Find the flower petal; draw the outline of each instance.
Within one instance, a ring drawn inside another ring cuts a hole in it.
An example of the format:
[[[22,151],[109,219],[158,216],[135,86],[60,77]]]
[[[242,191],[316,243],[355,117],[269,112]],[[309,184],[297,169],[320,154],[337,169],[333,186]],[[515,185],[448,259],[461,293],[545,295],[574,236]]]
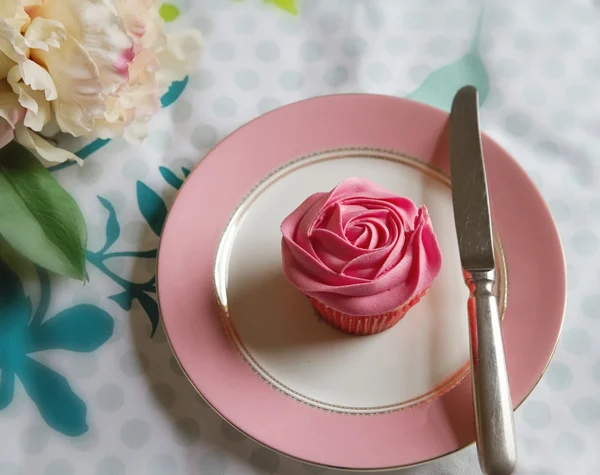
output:
[[[49,102],[46,99],[48,92],[34,89],[20,80],[22,67],[29,63],[36,64],[28,60],[20,67],[15,65],[9,73],[7,79],[13,90],[17,94],[20,105],[26,109],[25,120],[24,122],[25,126],[39,132],[50,121],[51,115],[51,110]],[[35,65],[34,71],[36,68],[43,69]]]
[[[159,87],[162,92],[166,91],[172,82],[181,80],[194,69],[197,60],[202,50],[203,39],[201,33],[197,30],[189,30],[182,32],[168,35],[167,40],[167,47],[158,53],[158,57],[160,66],[157,76]]]
[[[66,38],[67,33],[65,27],[61,22],[55,20],[39,17],[35,17],[27,29],[25,36],[26,43],[31,48],[41,49],[47,52],[51,47],[55,48],[59,48]]]
[[[0,51],[0,80],[1,80],[6,78],[9,71],[15,64],[15,62],[10,59],[10,58]]]
[[[3,0],[0,3],[0,18],[3,18],[15,31],[20,33],[29,23],[30,19],[24,9],[24,6],[21,0]]]
[[[0,117],[4,119],[9,124],[11,129],[15,127],[16,123],[20,120],[24,112],[18,101],[18,96],[15,94],[6,80],[0,80]]]
[[[21,63],[26,59],[27,47],[24,37],[10,24],[0,17],[0,52],[4,53],[9,59],[16,63]]]
[[[35,153],[43,160],[54,163],[61,163],[69,160],[73,160],[82,163],[81,159],[71,152],[54,146],[38,134],[30,130],[22,124],[18,124],[15,130],[15,138],[19,143]]]
[[[30,60],[25,60],[20,66],[20,71],[23,82],[34,90],[39,91],[44,91],[44,94],[47,101],[52,101],[58,98],[57,90],[54,82],[48,71],[38,64]]]
[[[105,99],[98,69],[92,58],[81,44],[68,34],[60,48],[48,51],[38,50],[32,50],[32,57],[37,62],[46,67],[56,86],[58,98],[53,102],[57,122],[62,131],[77,137],[85,134],[91,131],[96,118],[101,117],[105,109]]]

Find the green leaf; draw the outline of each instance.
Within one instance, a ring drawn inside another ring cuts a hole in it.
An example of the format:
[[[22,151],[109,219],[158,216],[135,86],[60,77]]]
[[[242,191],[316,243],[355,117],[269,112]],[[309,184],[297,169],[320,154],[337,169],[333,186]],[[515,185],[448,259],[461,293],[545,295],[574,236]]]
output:
[[[296,6],[296,1],[294,0],[265,0],[266,3],[272,3],[279,7],[280,8],[294,15],[298,15],[298,10]]]
[[[162,167],[159,167],[159,171],[167,183],[173,187],[173,188],[178,189],[183,185],[183,181],[175,175],[172,171],[165,167],[160,166]]]
[[[40,266],[59,274],[83,280],[86,276],[85,263],[85,251],[87,239],[87,232],[85,222],[77,203],[27,149],[14,141],[0,150],[0,234],[14,249]]]

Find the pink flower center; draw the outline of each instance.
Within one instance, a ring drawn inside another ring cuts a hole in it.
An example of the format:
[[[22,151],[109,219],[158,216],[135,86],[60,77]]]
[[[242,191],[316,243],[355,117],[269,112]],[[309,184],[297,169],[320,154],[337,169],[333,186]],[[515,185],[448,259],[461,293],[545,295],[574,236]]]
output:
[[[130,46],[132,47],[122,50],[120,55],[115,64],[114,63],[115,70],[118,74],[127,79],[129,78],[129,65],[135,57],[134,46]]]

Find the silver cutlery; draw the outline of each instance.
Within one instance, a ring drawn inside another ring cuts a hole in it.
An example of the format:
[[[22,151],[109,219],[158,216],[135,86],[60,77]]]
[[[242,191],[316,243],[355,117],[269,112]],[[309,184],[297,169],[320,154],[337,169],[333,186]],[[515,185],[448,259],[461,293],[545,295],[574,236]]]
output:
[[[450,116],[450,163],[453,204],[460,256],[466,283],[470,291],[468,310],[471,350],[471,368],[476,428],[476,437],[479,462],[483,472],[489,475],[504,475],[513,473],[517,458],[512,405],[497,302],[493,290],[495,279],[495,262],[486,177],[483,159],[478,113],[478,92],[474,86],[465,86],[458,91],[453,101]]]

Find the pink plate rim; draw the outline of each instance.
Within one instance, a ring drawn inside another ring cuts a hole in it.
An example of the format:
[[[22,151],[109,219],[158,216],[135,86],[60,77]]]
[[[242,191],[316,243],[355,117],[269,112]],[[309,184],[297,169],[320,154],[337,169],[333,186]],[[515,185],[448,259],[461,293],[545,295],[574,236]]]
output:
[[[257,442],[300,461],[349,470],[386,470],[420,464],[457,451],[475,440],[470,376],[440,398],[405,410],[369,416],[341,414],[315,409],[277,391],[255,374],[226,336],[219,319],[219,311],[213,291],[214,258],[221,235],[232,214],[245,195],[268,174],[285,163],[320,150],[363,147],[396,151],[420,159],[448,173],[448,113],[402,98],[364,94],[344,94],[309,99],[277,109],[242,126],[217,145],[188,177],[170,212],[162,234],[157,265],[157,286],[165,331],[177,359],[192,385],[222,417]],[[502,239],[509,279],[508,303],[502,326],[514,406],[520,405],[537,384],[550,361],[560,335],[566,303],[566,269],[561,241],[549,210],[537,188],[514,159],[486,134],[482,135],[494,227]]]

